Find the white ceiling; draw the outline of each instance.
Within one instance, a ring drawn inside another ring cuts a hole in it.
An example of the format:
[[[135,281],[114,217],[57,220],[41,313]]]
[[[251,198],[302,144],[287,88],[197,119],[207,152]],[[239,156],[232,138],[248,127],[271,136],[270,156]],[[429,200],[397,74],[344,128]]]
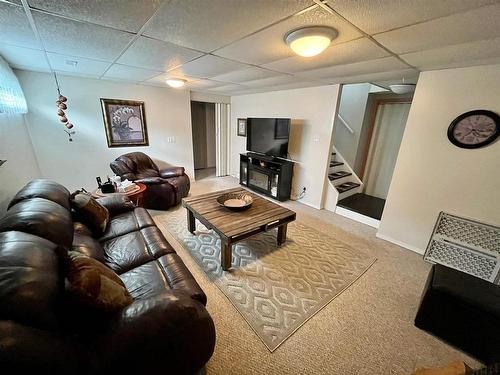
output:
[[[0,0],[0,54],[15,68],[130,82],[165,87],[166,78],[185,78],[189,89],[231,95],[338,83],[371,82],[385,86],[403,79],[414,83],[420,71],[486,64],[500,63],[500,0],[305,0],[140,0]],[[340,35],[324,53],[311,58],[304,58],[293,54],[283,41],[284,35],[290,30],[309,25],[324,25],[336,28]]]

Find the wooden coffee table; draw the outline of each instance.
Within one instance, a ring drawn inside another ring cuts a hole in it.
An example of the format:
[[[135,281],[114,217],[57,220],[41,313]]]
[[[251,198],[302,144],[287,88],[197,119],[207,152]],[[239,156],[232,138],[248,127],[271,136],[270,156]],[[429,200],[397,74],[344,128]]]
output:
[[[249,192],[241,187],[225,190],[182,199],[182,204],[187,210],[188,229],[193,234],[195,230],[195,219],[197,219],[209,229],[213,230],[221,237],[221,263],[223,270],[227,270],[231,267],[232,253],[232,245],[249,237],[278,227],[277,242],[279,246],[286,241],[287,224],[296,219],[296,213],[266,199]],[[245,192],[251,194],[253,198],[253,203],[249,208],[243,211],[233,211],[218,204],[216,197],[229,192]]]

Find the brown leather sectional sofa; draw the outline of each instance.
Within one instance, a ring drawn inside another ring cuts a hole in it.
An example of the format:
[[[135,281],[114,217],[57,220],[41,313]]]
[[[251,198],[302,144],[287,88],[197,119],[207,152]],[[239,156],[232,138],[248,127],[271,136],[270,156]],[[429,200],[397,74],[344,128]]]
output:
[[[213,353],[215,341],[215,331],[213,321],[205,308],[206,296],[180,258],[166,240],[145,209],[135,207],[125,198],[104,198],[100,202],[110,210],[111,218],[107,230],[101,238],[94,238],[86,226],[72,220],[68,190],[61,185],[47,180],[34,180],[21,190],[10,203],[8,211],[0,220],[0,368],[3,373],[25,373],[32,371],[55,374],[153,373],[186,374],[194,373],[204,366]],[[117,313],[104,317],[96,316],[70,308],[65,297],[63,261],[66,253],[70,249],[82,252],[112,268],[120,277],[134,299],[133,303]]]

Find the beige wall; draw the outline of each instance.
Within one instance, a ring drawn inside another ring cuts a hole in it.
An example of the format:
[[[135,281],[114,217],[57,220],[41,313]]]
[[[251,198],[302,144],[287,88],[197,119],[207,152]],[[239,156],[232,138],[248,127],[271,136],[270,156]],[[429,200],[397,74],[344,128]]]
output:
[[[68,117],[75,125],[74,142],[68,142],[68,138],[57,118],[55,101],[57,97],[53,76],[48,74],[23,71],[16,71],[28,102],[29,112],[26,116],[36,154],[43,177],[55,180],[72,189],[83,187],[90,189],[95,188],[95,176],[105,177],[112,174],[108,164],[121,154],[134,151],[143,151],[161,164],[183,165],[189,175],[193,177],[193,161],[190,110],[190,92],[184,89],[178,90],[75,77],[59,76],[62,93],[68,97]],[[108,148],[105,133],[99,98],[127,99],[144,101],[146,118],[150,145],[146,147],[132,147]],[[175,137],[175,143],[167,143],[167,137]]]
[[[447,129],[452,120],[462,113],[476,109],[485,109],[500,113],[500,65],[425,72],[420,75],[403,138],[378,235],[383,238],[389,239],[416,251],[424,252],[439,212],[444,211],[495,224],[500,226],[500,141],[480,149],[470,150],[458,148],[447,140]]]
[[[246,151],[246,137],[237,136],[237,118],[260,117],[275,117],[292,118],[292,123],[290,131],[289,153],[291,158],[296,161],[292,186],[292,194],[298,194],[305,186],[307,192],[302,202],[317,208],[321,208],[325,177],[328,161],[333,122],[339,90],[339,85],[326,86],[235,96],[231,98],[231,156],[231,175],[239,176],[239,154]]]
[[[8,204],[17,191],[29,181],[40,176],[40,170],[33,152],[32,146],[23,115],[0,115],[0,159],[8,161],[0,167],[0,217],[5,211]]]

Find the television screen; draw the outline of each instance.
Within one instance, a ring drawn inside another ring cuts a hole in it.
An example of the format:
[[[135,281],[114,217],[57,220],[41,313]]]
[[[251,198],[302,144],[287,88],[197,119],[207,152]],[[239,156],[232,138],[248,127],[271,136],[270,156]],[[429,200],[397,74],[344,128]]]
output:
[[[276,118],[247,118],[247,150],[272,156],[286,158],[288,151],[289,132],[290,124],[290,119]]]

